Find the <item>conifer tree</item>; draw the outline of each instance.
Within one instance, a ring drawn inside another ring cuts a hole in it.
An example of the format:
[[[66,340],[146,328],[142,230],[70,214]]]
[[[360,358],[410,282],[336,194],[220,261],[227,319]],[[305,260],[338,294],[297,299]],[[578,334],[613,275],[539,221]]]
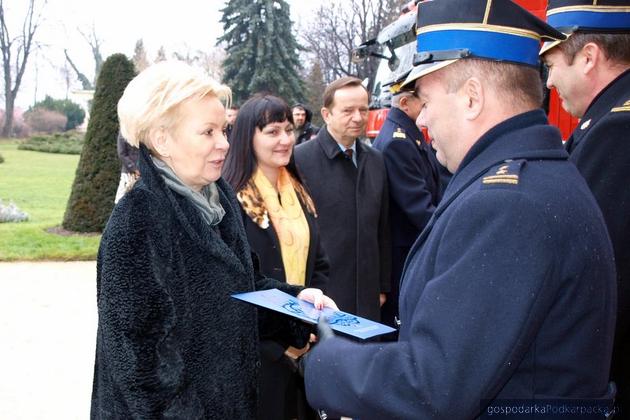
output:
[[[67,207],[64,215],[63,228],[80,232],[91,232],[102,231],[113,208],[115,195],[120,175],[121,164],[117,155],[116,144],[119,127],[117,112],[117,104],[127,85],[135,75],[133,63],[123,54],[114,54],[105,61],[98,78],[85,140]]]
[[[299,54],[300,48],[292,32],[293,24],[290,19],[290,8],[285,0],[229,0],[223,11],[222,21],[225,34],[217,41],[226,43],[227,58],[224,62],[224,71],[223,82],[232,88],[234,102],[241,103],[252,95],[258,92],[268,92],[280,96],[290,103],[302,101],[304,88],[297,71],[300,67]]]
[[[134,51],[134,55],[132,59],[137,73],[139,73],[146,69],[149,65],[145,48],[144,49],[143,38],[137,40]]]

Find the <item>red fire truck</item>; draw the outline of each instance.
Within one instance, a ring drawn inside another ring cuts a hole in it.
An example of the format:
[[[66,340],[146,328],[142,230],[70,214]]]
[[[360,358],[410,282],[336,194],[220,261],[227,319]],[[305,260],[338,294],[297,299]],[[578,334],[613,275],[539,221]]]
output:
[[[367,130],[367,136],[371,139],[375,138],[384,122],[391,103],[391,95],[388,88],[382,85],[391,80],[394,74],[411,67],[416,47],[415,27],[417,6],[415,0],[404,6],[400,17],[382,30],[376,37],[363,43],[353,51],[353,59],[358,60],[364,59],[368,56],[375,56],[381,59],[373,84]],[[578,120],[567,113],[562,107],[557,93],[553,90],[546,95],[545,106],[550,124],[557,126],[561,131],[563,139],[567,139],[577,124]],[[547,0],[512,0],[542,19],[545,19]]]

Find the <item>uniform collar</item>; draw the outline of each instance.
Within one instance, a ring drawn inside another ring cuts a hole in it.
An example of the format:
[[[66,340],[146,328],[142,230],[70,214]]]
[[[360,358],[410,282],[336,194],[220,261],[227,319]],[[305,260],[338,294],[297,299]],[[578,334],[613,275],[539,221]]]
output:
[[[528,159],[568,159],[568,154],[564,149],[558,129],[548,124],[547,118],[543,110],[539,109],[520,114],[498,124],[483,135],[469,151],[450,181],[442,201],[448,201],[448,197],[456,193],[473,178],[484,172],[493,166],[507,160]]]
[[[584,115],[571,135],[573,146],[588,132],[588,128],[592,127],[599,119],[608,114],[618,101],[626,99],[630,96],[630,68],[616,78],[603,89],[598,94],[589,105]]]
[[[388,112],[387,118],[403,129],[409,136],[415,139],[421,139],[421,133],[413,120],[403,111],[397,108],[393,107]]]

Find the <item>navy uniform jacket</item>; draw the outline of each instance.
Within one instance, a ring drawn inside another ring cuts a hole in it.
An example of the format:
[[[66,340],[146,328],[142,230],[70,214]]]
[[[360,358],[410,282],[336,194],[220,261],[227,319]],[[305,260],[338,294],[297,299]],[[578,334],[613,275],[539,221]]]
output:
[[[618,293],[618,314],[615,349],[613,355],[612,377],[618,384],[621,398],[626,405],[625,411],[630,413],[630,324],[630,189],[628,185],[630,178],[630,69],[603,90],[590,105],[567,144],[570,157],[586,180],[603,213],[613,245],[617,269]]]
[[[403,273],[400,302],[401,328],[398,342],[360,344],[338,337],[319,343],[306,362],[307,397],[313,407],[364,419],[417,418],[470,419],[479,416],[481,399],[534,398],[593,398],[606,396],[616,305],[615,273],[611,246],[600,210],[587,186],[562,147],[558,130],[548,125],[543,111],[537,110],[518,115],[492,128],[473,146],[454,175],[430,223],[412,247]]]
[[[393,325],[398,308],[398,285],[406,257],[411,247],[430,219],[441,197],[439,170],[439,164],[421,132],[410,117],[398,108],[390,108],[387,118],[373,144],[383,155],[388,178],[390,205],[389,210],[389,223],[391,231],[392,253],[392,274],[391,291],[382,309],[382,322]]]

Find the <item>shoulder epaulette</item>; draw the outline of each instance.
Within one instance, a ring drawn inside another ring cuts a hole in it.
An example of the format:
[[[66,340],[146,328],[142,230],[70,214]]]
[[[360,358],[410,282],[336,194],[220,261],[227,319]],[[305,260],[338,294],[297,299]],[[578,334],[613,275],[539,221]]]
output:
[[[518,185],[520,173],[521,169],[526,161],[524,160],[518,160],[514,161],[508,161],[490,169],[482,179],[482,184],[487,185],[494,185],[498,184],[509,185]]]
[[[396,131],[393,132],[392,138],[397,139],[406,139],[406,134],[401,128],[397,128]]]
[[[611,111],[612,112],[630,112],[630,100],[628,100],[621,106],[612,108]]]

